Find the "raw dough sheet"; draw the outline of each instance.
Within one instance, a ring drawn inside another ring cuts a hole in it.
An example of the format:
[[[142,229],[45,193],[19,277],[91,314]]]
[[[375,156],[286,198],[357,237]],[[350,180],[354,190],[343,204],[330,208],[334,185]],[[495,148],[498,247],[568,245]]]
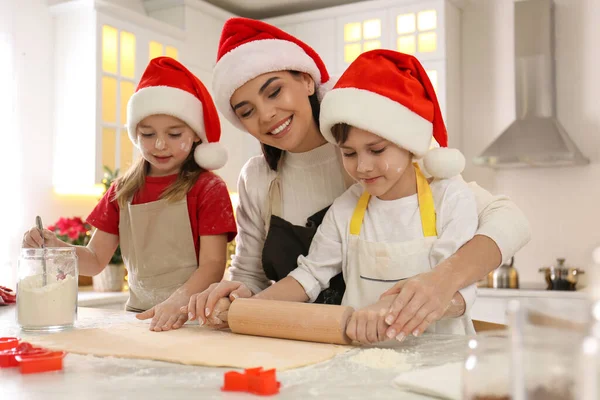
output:
[[[250,368],[254,367],[273,368],[280,370],[292,369],[325,361],[350,349],[351,347],[234,334],[228,331],[218,331],[196,325],[185,325],[181,329],[164,332],[151,332],[147,323],[128,323],[102,328],[80,329],[45,335],[28,337],[27,341],[40,346],[80,354],[156,360],[191,365],[219,367]]]

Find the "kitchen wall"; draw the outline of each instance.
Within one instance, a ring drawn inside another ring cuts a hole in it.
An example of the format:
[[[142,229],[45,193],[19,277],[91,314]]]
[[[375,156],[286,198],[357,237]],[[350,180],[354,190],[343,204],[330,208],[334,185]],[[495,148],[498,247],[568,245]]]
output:
[[[600,142],[600,84],[598,40],[600,36],[600,3],[596,0],[556,0],[556,47],[557,69],[558,117],[574,141],[591,162],[589,166],[569,168],[503,170],[497,172],[481,167],[469,166],[465,174],[467,179],[474,179],[493,192],[508,194],[527,215],[532,225],[533,239],[514,259],[522,281],[543,281],[537,268],[553,263],[557,257],[565,257],[568,263],[585,268],[592,268],[591,253],[594,247],[600,245]],[[462,101],[463,150],[469,159],[481,152],[514,118],[514,84],[512,15],[513,9],[512,0],[472,0],[462,13]]]
[[[99,200],[95,197],[83,196],[59,196],[53,193],[52,183],[54,148],[54,102],[54,22],[48,6],[64,2],[69,0],[21,0],[18,6],[12,1],[0,1],[0,34],[9,37],[14,49],[12,68],[15,76],[14,110],[2,110],[13,117],[15,127],[7,133],[10,140],[3,142],[12,157],[2,156],[0,163],[1,168],[12,180],[4,178],[6,193],[0,200],[3,220],[7,226],[0,236],[0,284],[13,286],[16,279],[16,266],[23,233],[32,226],[36,215],[40,215],[46,224],[51,224],[60,217],[80,216],[85,218]],[[212,66],[216,57],[219,36],[223,22],[233,14],[201,2],[186,2],[185,12],[174,11],[152,16],[186,30],[187,36],[182,53],[182,60],[210,89]],[[235,191],[239,171],[248,157],[259,152],[258,146],[250,136],[241,132],[224,120],[222,141],[229,151],[230,160],[227,166],[217,172],[222,176],[231,191]],[[142,14],[146,14],[142,0],[107,0],[120,6]],[[15,186],[14,182],[21,183],[22,190]]]
[[[7,230],[5,247],[9,253],[0,253],[0,282],[14,283],[17,260],[21,238],[24,231],[34,224],[35,215],[41,215],[46,223],[50,224],[60,216],[87,215],[97,200],[93,198],[77,197],[58,197],[52,193],[53,126],[52,110],[53,80],[53,29],[52,18],[45,0],[20,0],[18,7],[13,7],[7,2],[0,2],[0,14],[10,21],[10,34],[14,42],[15,102],[15,131],[3,132],[1,136],[11,135],[14,140],[14,146],[23,150],[16,158],[16,164],[3,169],[4,174],[19,173],[23,190],[15,192],[12,187],[3,187],[2,210],[3,217],[8,218],[16,213],[19,218],[12,218],[11,226],[3,226],[2,230]],[[9,148],[6,152],[15,152],[15,148]]]

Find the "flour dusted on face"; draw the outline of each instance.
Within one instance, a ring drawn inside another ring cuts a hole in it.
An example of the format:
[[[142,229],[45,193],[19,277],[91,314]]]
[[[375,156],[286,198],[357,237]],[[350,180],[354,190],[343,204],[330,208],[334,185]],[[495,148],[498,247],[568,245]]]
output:
[[[43,287],[42,275],[33,275],[20,280],[17,287],[17,320],[19,325],[24,328],[42,329],[45,327],[52,327],[70,325],[74,323],[76,313],[77,295],[77,288],[78,282],[72,275],[68,275],[63,279],[48,277],[47,285]]]
[[[371,349],[362,350],[355,355],[349,358],[349,361],[353,363],[376,369],[393,369],[397,371],[407,371],[413,368],[408,361],[408,355],[404,353],[391,349],[385,349],[373,348]]]

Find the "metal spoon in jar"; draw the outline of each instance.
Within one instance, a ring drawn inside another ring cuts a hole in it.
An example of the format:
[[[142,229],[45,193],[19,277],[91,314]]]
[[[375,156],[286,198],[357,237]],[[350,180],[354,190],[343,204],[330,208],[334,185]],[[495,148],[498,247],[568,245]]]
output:
[[[40,248],[45,249],[45,242],[43,230],[43,226],[42,221],[40,216],[36,216],[36,225],[40,232],[40,234],[42,238],[42,244]],[[47,273],[46,269],[45,250],[44,253],[42,256],[43,282],[43,286],[47,286]]]

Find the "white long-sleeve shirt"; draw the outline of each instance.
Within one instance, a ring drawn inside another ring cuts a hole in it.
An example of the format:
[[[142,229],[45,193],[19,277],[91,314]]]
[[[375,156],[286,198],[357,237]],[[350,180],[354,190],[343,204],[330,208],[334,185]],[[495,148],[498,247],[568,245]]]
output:
[[[344,192],[346,188],[338,154],[338,148],[332,144],[328,143],[313,150],[303,153],[286,153],[279,171],[280,175],[282,196],[282,208],[280,217],[295,225],[304,226],[310,216],[332,204],[334,200]],[[230,268],[231,280],[243,282],[254,293],[258,293],[270,285],[262,266],[262,252],[266,236],[265,223],[268,213],[268,194],[270,182],[275,178],[276,172],[270,169],[262,155],[250,159],[242,169],[238,182],[239,204],[236,213],[238,232],[236,239],[236,251]]]
[[[364,190],[360,184],[355,184],[335,201],[324,218],[316,233],[307,256],[299,256],[297,268],[289,274],[300,283],[309,297],[309,301],[314,302],[321,291],[329,287],[329,280],[342,271],[345,277],[350,276],[348,268],[355,263],[348,259],[349,227],[352,216],[358,201]],[[461,178],[436,180],[430,184],[436,212],[436,228],[438,236],[430,250],[428,264],[423,266],[422,272],[431,269],[454,253],[474,235],[478,226],[477,206],[474,194]],[[360,233],[360,239],[369,242],[399,243],[424,238],[417,194],[395,200],[385,201],[371,196],[363,221]],[[461,290],[467,306],[467,315],[476,297],[475,284]],[[350,293],[354,290],[358,291],[357,282],[350,282],[346,279],[346,292],[349,297],[361,297]],[[355,308],[365,307],[371,304],[350,304]],[[401,276],[401,271],[398,271],[389,275]],[[382,293],[375,293],[377,297]]]
[[[238,182],[239,204],[236,214],[238,233],[236,240],[236,250],[230,270],[231,280],[243,282],[254,293],[258,293],[270,285],[262,266],[261,258],[266,235],[265,228],[265,219],[268,212],[268,187],[276,173],[269,168],[263,156],[256,156],[249,160],[242,169]],[[345,191],[344,178],[337,153],[339,149],[328,143],[307,153],[287,153],[280,170],[282,186],[282,218],[294,224],[304,225],[307,218],[329,205]],[[530,241],[530,226],[525,216],[507,196],[494,196],[473,182],[468,185],[475,195],[479,216],[479,225],[476,233],[490,237],[498,246],[505,262]]]

